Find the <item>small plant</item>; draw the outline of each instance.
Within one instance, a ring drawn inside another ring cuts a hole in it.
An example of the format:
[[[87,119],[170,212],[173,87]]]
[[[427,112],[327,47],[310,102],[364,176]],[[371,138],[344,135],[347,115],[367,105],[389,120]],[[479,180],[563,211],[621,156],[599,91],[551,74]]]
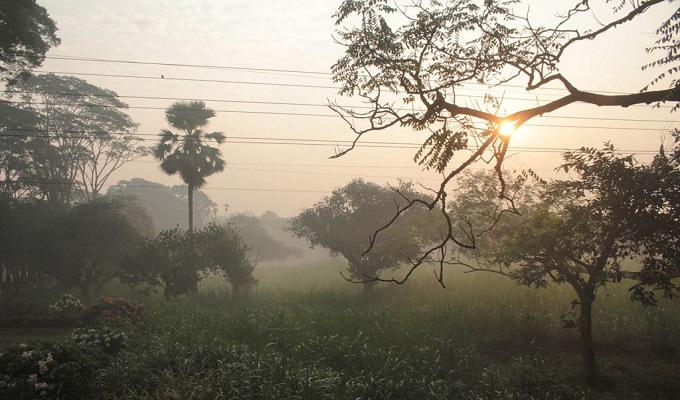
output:
[[[61,298],[53,304],[48,307],[51,314],[76,314],[81,312],[84,308],[82,302],[77,298],[71,295],[67,294],[63,294]]]
[[[82,328],[77,328],[72,332],[72,337],[76,343],[87,346],[99,347],[105,352],[111,354],[118,353],[126,344],[128,337],[125,332],[120,329],[114,327],[97,325],[97,326]]]
[[[138,323],[143,322],[146,318],[145,305],[136,303],[121,297],[112,298],[103,295],[97,302],[87,307],[82,321],[87,325],[93,325],[98,323],[111,324],[115,325],[121,322],[127,322]]]
[[[35,343],[23,343],[12,345],[0,354],[0,399],[14,399],[18,400],[29,399],[91,398],[88,394],[88,385],[93,379],[95,374],[101,367],[102,354],[99,349],[84,347],[66,343],[42,342]]]

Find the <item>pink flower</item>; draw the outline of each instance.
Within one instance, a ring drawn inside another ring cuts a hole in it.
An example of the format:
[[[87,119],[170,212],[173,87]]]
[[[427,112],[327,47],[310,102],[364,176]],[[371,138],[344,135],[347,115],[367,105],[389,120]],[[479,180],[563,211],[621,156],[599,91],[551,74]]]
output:
[[[29,379],[27,380],[28,384],[33,385],[37,383],[37,374],[31,374],[33,375],[29,375]]]
[[[53,359],[51,353],[47,352],[49,353],[47,353],[46,362],[48,362],[48,363],[53,361]]]
[[[47,368],[46,364],[48,362],[40,360],[39,362],[38,360],[39,368],[39,373],[41,374],[45,374],[48,370],[48,366]]]
[[[25,351],[22,353],[22,357],[24,358],[28,358],[32,356],[33,351]]]

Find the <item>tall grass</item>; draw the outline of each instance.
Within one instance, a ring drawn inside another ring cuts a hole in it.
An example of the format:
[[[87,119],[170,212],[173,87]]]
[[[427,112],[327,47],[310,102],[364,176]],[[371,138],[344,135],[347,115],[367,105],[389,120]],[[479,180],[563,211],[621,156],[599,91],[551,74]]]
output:
[[[159,303],[152,307],[146,333],[133,348],[100,373],[97,390],[103,398],[154,399],[224,398],[265,399],[612,399],[673,399],[680,388],[677,371],[680,333],[680,315],[677,303],[662,302],[658,308],[646,309],[629,302],[624,287],[607,287],[597,304],[596,333],[603,377],[598,386],[586,386],[580,378],[576,331],[561,328],[560,315],[569,311],[573,295],[567,288],[529,289],[490,275],[459,275],[451,278],[447,289],[439,289],[422,276],[405,286],[384,286],[372,293],[364,293],[355,286],[330,280],[321,291],[303,280],[309,275],[302,273],[296,285],[284,283],[277,287],[275,278],[246,298],[232,298],[226,289],[215,286],[197,298],[181,298],[171,303]]]
[[[181,297],[167,303],[160,295],[138,300],[147,303],[148,321],[128,349],[109,359],[99,372],[87,398],[118,399],[641,399],[676,399],[680,387],[680,303],[661,300],[658,307],[645,308],[629,301],[625,285],[607,286],[598,295],[594,314],[596,346],[602,377],[595,385],[586,385],[581,378],[577,331],[562,328],[561,316],[569,313],[574,295],[567,287],[553,287],[543,290],[525,288],[496,275],[451,273],[446,282],[447,289],[437,286],[429,271],[421,272],[405,285],[381,285],[369,294],[358,285],[349,284],[340,277],[341,264],[336,265],[271,268],[258,271],[259,287],[245,297],[233,297],[224,282],[214,278],[204,280],[198,297]],[[111,295],[131,295],[124,287],[113,285]]]

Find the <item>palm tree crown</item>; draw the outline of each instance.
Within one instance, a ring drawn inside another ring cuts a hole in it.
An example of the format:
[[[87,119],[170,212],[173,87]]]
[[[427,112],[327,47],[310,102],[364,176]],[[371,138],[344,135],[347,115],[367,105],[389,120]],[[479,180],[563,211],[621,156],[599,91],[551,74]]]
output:
[[[225,169],[226,163],[221,157],[223,153],[216,147],[212,147],[205,142],[214,142],[218,145],[222,144],[226,139],[222,132],[207,132],[203,129],[209,124],[209,119],[215,117],[215,111],[207,107],[203,101],[179,101],[172,104],[165,112],[167,122],[173,130],[167,129],[161,130],[159,143],[153,148],[153,156],[160,161],[160,168],[169,175],[179,174],[180,178],[188,185],[189,215],[189,228],[193,230],[193,191],[204,186],[207,182],[206,178]]]

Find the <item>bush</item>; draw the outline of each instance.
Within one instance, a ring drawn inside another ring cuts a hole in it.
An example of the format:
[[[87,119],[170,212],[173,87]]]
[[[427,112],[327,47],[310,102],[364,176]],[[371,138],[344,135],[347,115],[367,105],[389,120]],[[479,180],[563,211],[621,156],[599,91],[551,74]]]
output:
[[[121,297],[112,298],[107,296],[103,296],[96,302],[86,308],[83,318],[83,324],[88,325],[104,324],[107,325],[117,325],[124,324],[128,322],[135,323],[141,323],[146,319],[145,304],[137,304],[131,301]]]
[[[71,343],[40,342],[29,344],[23,343],[13,345],[0,355],[0,398],[21,400],[26,399],[81,399],[92,398],[89,388],[98,370],[102,368],[107,359],[99,348],[82,346]]]

